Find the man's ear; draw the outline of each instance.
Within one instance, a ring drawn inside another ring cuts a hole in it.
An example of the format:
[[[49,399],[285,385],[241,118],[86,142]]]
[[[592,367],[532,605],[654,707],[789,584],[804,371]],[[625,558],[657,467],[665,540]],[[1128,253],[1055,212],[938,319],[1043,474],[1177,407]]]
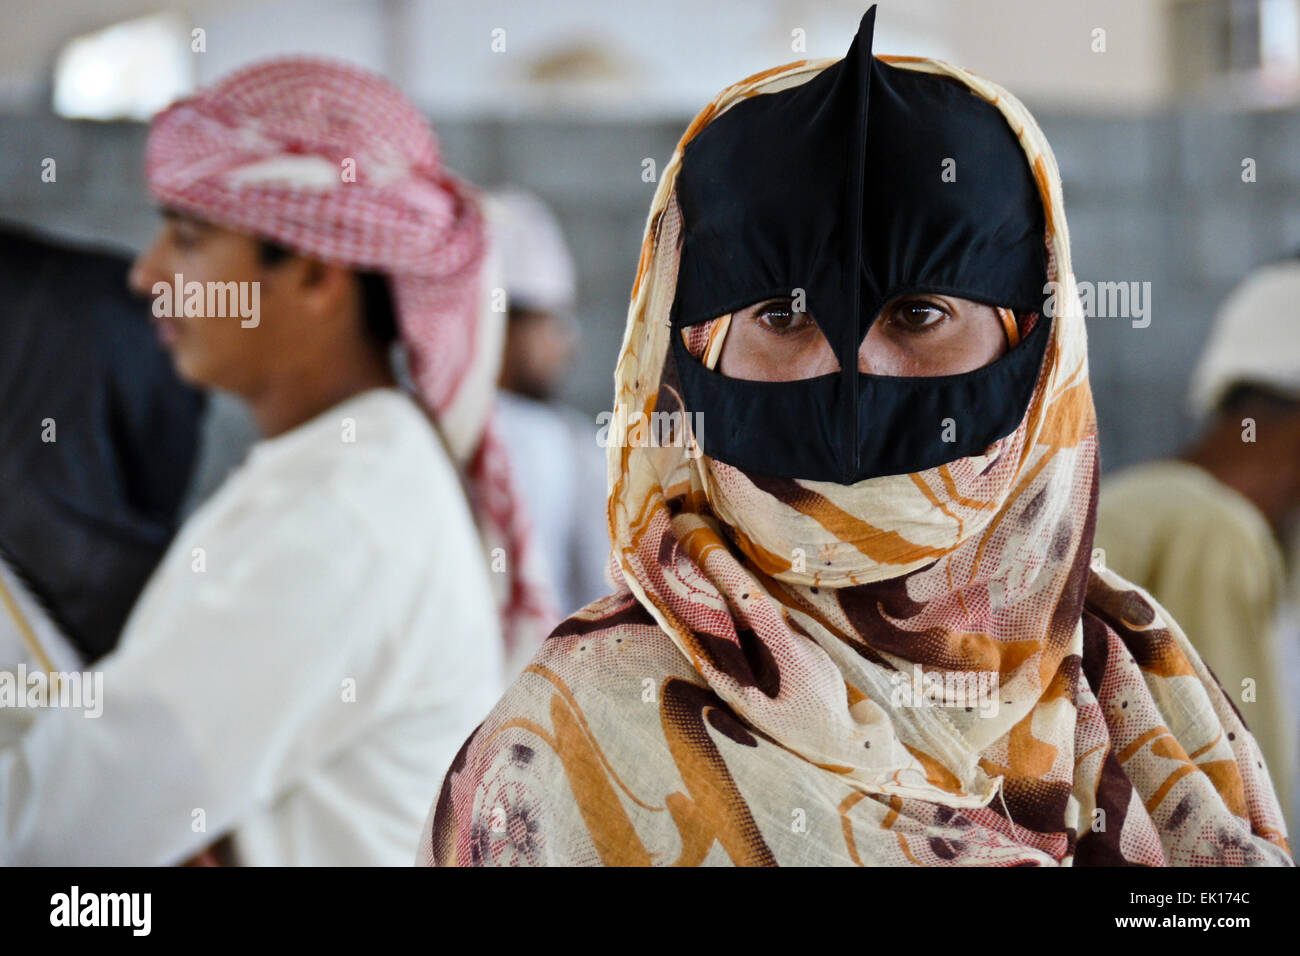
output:
[[[323,316],[340,311],[341,306],[357,300],[359,294],[353,270],[337,265],[304,258],[302,271],[297,278],[297,291],[304,307],[315,314]]]

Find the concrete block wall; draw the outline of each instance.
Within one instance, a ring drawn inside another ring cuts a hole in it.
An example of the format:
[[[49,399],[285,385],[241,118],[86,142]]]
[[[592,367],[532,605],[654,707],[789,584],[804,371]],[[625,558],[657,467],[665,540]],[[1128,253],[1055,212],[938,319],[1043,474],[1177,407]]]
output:
[[[1136,329],[1128,320],[1098,317],[1089,320],[1089,352],[1105,470],[1174,451],[1197,430],[1184,402],[1189,380],[1219,304],[1246,272],[1300,250],[1300,113],[1292,111],[1236,113],[1172,110],[1139,118],[1112,119],[1048,114],[1039,117],[1060,164],[1076,274],[1081,281],[1151,281],[1150,326]],[[1255,160],[1255,183],[1242,182],[1242,162],[1248,158]]]
[[[1038,112],[1061,167],[1076,275],[1082,280],[1151,282],[1150,325],[1135,329],[1127,318],[1089,319],[1090,360],[1102,435],[1104,469],[1172,452],[1195,431],[1184,404],[1187,382],[1217,305],[1247,270],[1300,249],[1300,112],[1217,113],[1169,110],[1128,119]],[[652,158],[661,170],[688,119],[657,122],[434,120],[448,165],[484,187],[512,182],[535,191],[555,207],[579,264],[580,315],[586,348],[563,397],[593,416],[611,401],[612,376],[653,184],[642,181],[642,160]],[[137,249],[147,242],[156,224],[142,179],[143,126],[123,123],[76,123],[50,117],[0,116],[0,218]],[[57,160],[57,182],[41,182],[41,160],[48,156]],[[1242,159],[1256,161],[1256,183],[1241,182]]]

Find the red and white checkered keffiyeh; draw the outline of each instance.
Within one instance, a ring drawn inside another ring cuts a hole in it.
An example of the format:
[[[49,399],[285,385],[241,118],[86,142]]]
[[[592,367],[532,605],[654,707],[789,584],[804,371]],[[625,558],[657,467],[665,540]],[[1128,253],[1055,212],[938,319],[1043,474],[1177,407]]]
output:
[[[482,214],[473,191],[443,168],[436,139],[422,114],[386,79],[347,64],[293,56],[251,66],[161,112],[150,127],[145,172],[155,201],[223,226],[269,239],[315,259],[389,275],[399,329],[417,392],[438,423],[467,482],[472,506],[489,546],[504,547],[510,583],[502,609],[508,651],[539,641],[555,620],[546,586],[533,570],[534,549],[492,411],[501,339],[490,332],[492,317],[483,278],[487,241]]]

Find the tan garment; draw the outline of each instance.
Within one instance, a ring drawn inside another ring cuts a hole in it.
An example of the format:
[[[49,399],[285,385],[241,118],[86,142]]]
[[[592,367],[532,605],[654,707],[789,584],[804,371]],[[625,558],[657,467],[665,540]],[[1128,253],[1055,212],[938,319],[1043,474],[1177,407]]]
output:
[[[1265,518],[1250,501],[1197,466],[1177,461],[1160,461],[1129,469],[1104,482],[1100,501],[1095,546],[1104,550],[1104,565],[1150,592],[1175,618],[1213,672],[1255,736],[1263,752],[1282,806],[1289,809],[1296,745],[1284,697],[1282,655],[1274,617],[1284,586],[1284,559]],[[1242,683],[1254,680],[1254,700]]]

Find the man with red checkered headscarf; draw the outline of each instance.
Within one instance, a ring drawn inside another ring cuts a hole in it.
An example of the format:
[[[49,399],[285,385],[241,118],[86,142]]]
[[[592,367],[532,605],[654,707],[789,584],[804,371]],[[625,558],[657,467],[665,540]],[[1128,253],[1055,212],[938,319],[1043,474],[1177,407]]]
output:
[[[500,691],[504,652],[537,643],[549,623],[548,601],[532,573],[530,542],[491,418],[502,318],[492,312],[483,221],[475,196],[442,168],[435,139],[419,112],[383,78],[334,62],[290,57],[247,68],[157,116],[145,158],[150,190],[164,212],[164,228],[132,269],[132,286],[151,295],[160,333],[183,379],[235,393],[248,403],[262,435],[244,463],[182,529],[128,620],[118,650],[103,661],[102,715],[68,707],[43,709],[0,755],[0,863],[179,863],[217,841],[235,862],[275,864],[410,863],[429,791]],[[401,388],[389,359],[394,350],[404,359],[412,388]]]

